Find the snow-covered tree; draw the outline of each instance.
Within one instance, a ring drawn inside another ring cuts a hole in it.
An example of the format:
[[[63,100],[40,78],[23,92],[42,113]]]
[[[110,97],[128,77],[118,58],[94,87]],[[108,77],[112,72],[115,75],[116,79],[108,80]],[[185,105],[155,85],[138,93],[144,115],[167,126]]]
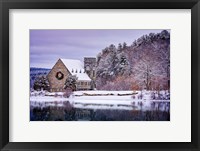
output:
[[[101,58],[102,53],[100,52],[97,56],[97,62],[99,62]]]
[[[67,89],[65,90],[72,89],[70,90],[75,91],[77,86],[77,82],[78,78],[76,76],[70,75],[66,80],[64,85],[64,89]]]
[[[160,37],[163,39],[169,39],[170,37],[170,35],[168,31],[167,30],[163,30],[160,34]]]
[[[117,60],[113,68],[115,75],[121,75],[119,76],[123,75],[127,76],[128,75],[131,73],[131,69],[130,64],[125,54],[126,53],[121,53],[117,55]]]
[[[114,44],[111,44],[108,49],[110,53],[111,52],[116,52],[116,48]]]
[[[133,47],[137,46],[137,41],[135,40],[132,44]]]
[[[123,49],[126,49],[127,47],[127,45],[125,41],[123,44]]]
[[[122,44],[120,42],[118,45],[118,51],[121,51],[122,49]]]
[[[166,84],[169,83],[170,75],[170,34],[166,29],[160,33],[154,34],[156,33],[151,33],[147,35],[142,36],[134,41],[130,47],[125,43],[119,45],[117,50],[113,44],[112,44],[104,49],[101,54],[98,55],[96,73],[96,83],[97,89],[117,89],[114,84],[120,87],[119,88],[124,88],[132,90],[145,88],[148,89],[169,89],[169,85],[167,88]],[[131,85],[121,83],[120,80],[126,80],[130,81]]]
[[[148,90],[152,89],[152,82],[154,82],[155,78],[156,77],[161,76],[163,74],[164,70],[161,65],[159,61],[158,61],[152,56],[146,56],[144,57],[138,61],[138,62],[133,68],[134,76],[136,80],[137,80],[141,87],[146,89]]]
[[[38,76],[40,77],[36,77],[36,78],[33,85],[33,89],[38,91],[41,90],[49,90],[49,85],[50,87],[48,79],[47,80],[46,76]]]

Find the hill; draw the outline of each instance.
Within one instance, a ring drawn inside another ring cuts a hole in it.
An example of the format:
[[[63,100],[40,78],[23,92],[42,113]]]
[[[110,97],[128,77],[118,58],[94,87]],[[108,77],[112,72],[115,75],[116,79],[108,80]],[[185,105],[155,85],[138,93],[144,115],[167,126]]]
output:
[[[149,35],[144,35],[136,40],[129,46],[124,42],[123,44],[119,44],[118,47],[112,44],[104,49],[98,54],[97,58],[96,81],[97,89],[102,90],[142,90],[140,89],[154,90],[169,89],[170,77],[170,33],[164,29],[162,32],[156,34],[151,32]]]

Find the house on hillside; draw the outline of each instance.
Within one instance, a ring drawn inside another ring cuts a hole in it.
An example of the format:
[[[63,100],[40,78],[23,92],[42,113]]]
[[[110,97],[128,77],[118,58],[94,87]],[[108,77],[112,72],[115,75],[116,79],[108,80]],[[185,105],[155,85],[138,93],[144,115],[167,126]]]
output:
[[[76,90],[88,90],[92,89],[91,82],[92,84],[91,79],[85,71],[84,66],[80,60],[68,59],[58,59],[58,60],[51,70],[47,76],[47,78],[49,82],[50,88],[50,92],[59,92],[64,91],[64,87],[63,89],[66,79],[71,75],[78,77],[77,82]]]

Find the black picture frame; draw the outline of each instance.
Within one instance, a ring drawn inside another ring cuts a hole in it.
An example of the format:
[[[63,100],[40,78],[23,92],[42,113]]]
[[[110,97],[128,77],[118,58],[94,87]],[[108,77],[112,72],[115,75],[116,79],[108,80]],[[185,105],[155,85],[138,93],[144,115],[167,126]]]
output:
[[[199,113],[200,105],[199,99],[200,97],[200,93],[198,93],[199,88],[200,84],[199,75],[200,75],[199,64],[200,52],[199,54],[200,44],[200,4],[199,0],[95,0],[49,0],[0,0],[0,69],[0,149],[6,151],[11,150],[13,151],[18,150],[138,150],[142,151],[149,150],[159,150],[168,151],[166,150],[174,151],[172,150],[181,151],[183,150],[188,151],[200,151],[200,111]],[[176,142],[172,143],[168,142],[146,142],[134,143],[123,142],[119,143],[115,142],[108,142],[82,143],[84,142],[65,143],[57,142],[51,143],[43,142],[45,143],[36,142],[32,143],[28,142],[9,142],[9,73],[9,9],[191,9],[191,42],[192,46],[191,48],[192,52],[191,81],[191,92],[192,96],[191,99],[192,103],[191,114],[192,118],[191,126],[192,130],[191,131],[191,142]]]

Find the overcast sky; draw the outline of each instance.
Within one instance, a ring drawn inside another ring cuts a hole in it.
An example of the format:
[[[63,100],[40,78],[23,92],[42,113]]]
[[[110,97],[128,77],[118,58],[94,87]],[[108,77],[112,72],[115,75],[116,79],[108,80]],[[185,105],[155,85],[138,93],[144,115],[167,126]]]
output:
[[[126,42],[130,46],[134,40],[146,34],[153,33],[157,33],[163,30],[84,30],[78,30],[30,30],[30,67],[50,68],[54,65],[59,58],[72,59],[78,59],[82,61],[84,57],[96,57],[99,52],[103,49],[113,43],[117,47],[119,43]]]

